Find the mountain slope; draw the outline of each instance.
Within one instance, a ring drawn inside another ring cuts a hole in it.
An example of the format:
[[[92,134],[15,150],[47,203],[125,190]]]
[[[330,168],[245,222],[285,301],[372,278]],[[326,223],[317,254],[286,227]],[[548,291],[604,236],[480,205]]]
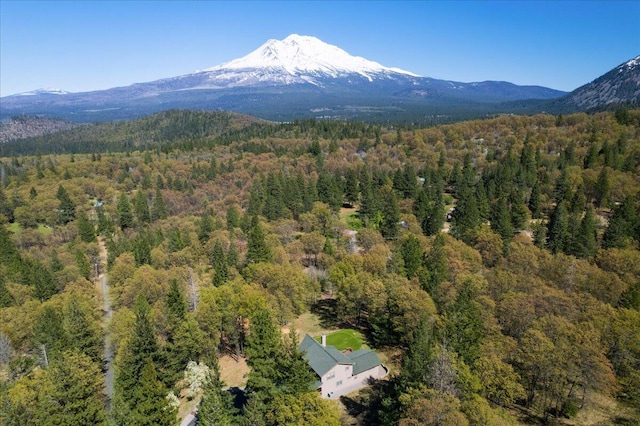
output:
[[[270,40],[246,56],[186,75],[106,90],[80,93],[50,92],[29,92],[30,96],[14,95],[0,99],[0,116],[31,114],[60,117],[74,121],[97,121],[132,118],[168,109],[222,109],[255,115],[266,119],[288,121],[295,118],[320,116],[347,119],[351,118],[380,121],[411,120],[437,115],[460,119],[496,112],[496,105],[502,102],[529,99],[552,99],[562,96],[564,92],[537,86],[519,86],[506,82],[463,83],[422,77],[405,70],[384,66],[376,62],[352,55],[339,48],[312,37],[293,34],[283,40]]]
[[[555,104],[566,108],[571,111],[589,110],[596,109],[605,109],[616,105],[623,104],[640,105],[640,55],[634,58],[620,65],[586,85],[582,86],[565,96],[559,99]]]

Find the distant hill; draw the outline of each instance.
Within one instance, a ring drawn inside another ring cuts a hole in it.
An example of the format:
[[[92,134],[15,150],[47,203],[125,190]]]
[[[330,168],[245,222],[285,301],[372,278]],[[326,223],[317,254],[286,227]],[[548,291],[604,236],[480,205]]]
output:
[[[64,120],[53,119],[45,117],[23,116],[17,116],[0,121],[0,143],[10,142],[9,141],[28,138],[71,129],[78,125]]]
[[[188,144],[195,140],[202,142],[219,137],[225,134],[234,132],[265,121],[252,117],[236,113],[205,111],[169,110],[134,120],[98,123],[82,125],[40,136],[11,141],[0,145],[0,156],[22,155],[33,155],[36,151],[42,154],[57,153],[84,153],[125,151],[154,148],[161,149],[163,145],[176,142]]]

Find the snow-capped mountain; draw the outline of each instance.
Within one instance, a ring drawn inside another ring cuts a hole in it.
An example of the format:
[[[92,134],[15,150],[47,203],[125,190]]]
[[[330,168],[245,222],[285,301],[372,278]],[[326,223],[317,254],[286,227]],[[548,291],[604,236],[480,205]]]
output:
[[[42,89],[37,89],[32,91],[19,93],[11,96],[26,96],[47,95],[65,95],[71,93],[61,89],[51,88],[40,88]]]
[[[215,66],[180,76],[93,92],[69,93],[62,91],[32,92],[0,98],[0,116],[31,114],[62,118],[74,121],[95,121],[131,118],[167,109],[221,109],[250,114],[267,119],[288,121],[296,118],[316,116],[390,121],[412,119],[416,117],[467,117],[499,112],[496,108],[501,102],[531,99],[552,99],[562,96],[564,92],[538,86],[518,86],[508,82],[490,81],[475,83],[463,83],[429,78],[350,54],[336,46],[328,44],[314,37],[293,34],[282,40],[269,40],[257,49],[243,57]]]
[[[257,49],[245,56],[217,66],[197,71],[196,74],[205,73],[213,80],[223,80],[236,81],[236,85],[249,84],[256,80],[265,83],[269,82],[277,84],[308,83],[319,85],[318,78],[323,77],[337,78],[357,74],[372,82],[374,78],[384,78],[399,74],[412,77],[420,77],[416,74],[397,68],[390,68],[358,56],[353,56],[336,46],[325,43],[315,37],[293,34],[282,40],[270,39]]]

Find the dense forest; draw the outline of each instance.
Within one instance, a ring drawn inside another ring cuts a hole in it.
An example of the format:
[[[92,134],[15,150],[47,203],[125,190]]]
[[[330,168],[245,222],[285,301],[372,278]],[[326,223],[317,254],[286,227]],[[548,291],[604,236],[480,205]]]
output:
[[[594,114],[505,116],[426,128],[312,120],[275,124],[224,113],[170,111],[135,121],[79,127],[66,132],[3,145],[0,163],[0,423],[10,425],[173,425],[199,402],[199,425],[508,425],[527,424],[636,425],[640,416],[640,110],[622,110]],[[356,329],[385,360],[391,374],[363,390],[334,401],[321,398],[309,385],[317,379],[297,349],[301,337],[293,324],[310,313],[333,327]],[[249,368],[240,390],[228,391],[222,376],[237,363]],[[222,356],[236,360],[221,366]]]

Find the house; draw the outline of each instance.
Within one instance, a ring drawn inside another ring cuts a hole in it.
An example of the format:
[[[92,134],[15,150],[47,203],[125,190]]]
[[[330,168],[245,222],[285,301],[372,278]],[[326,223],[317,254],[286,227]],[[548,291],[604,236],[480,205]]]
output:
[[[322,335],[321,344],[307,334],[299,345],[299,351],[304,353],[304,357],[320,379],[313,384],[314,389],[318,389],[323,398],[337,398],[348,393],[359,389],[369,384],[369,379],[378,379],[384,377],[388,372],[387,368],[383,366],[375,352],[367,349],[362,349],[346,354],[341,352],[334,347],[326,344],[326,335]]]

